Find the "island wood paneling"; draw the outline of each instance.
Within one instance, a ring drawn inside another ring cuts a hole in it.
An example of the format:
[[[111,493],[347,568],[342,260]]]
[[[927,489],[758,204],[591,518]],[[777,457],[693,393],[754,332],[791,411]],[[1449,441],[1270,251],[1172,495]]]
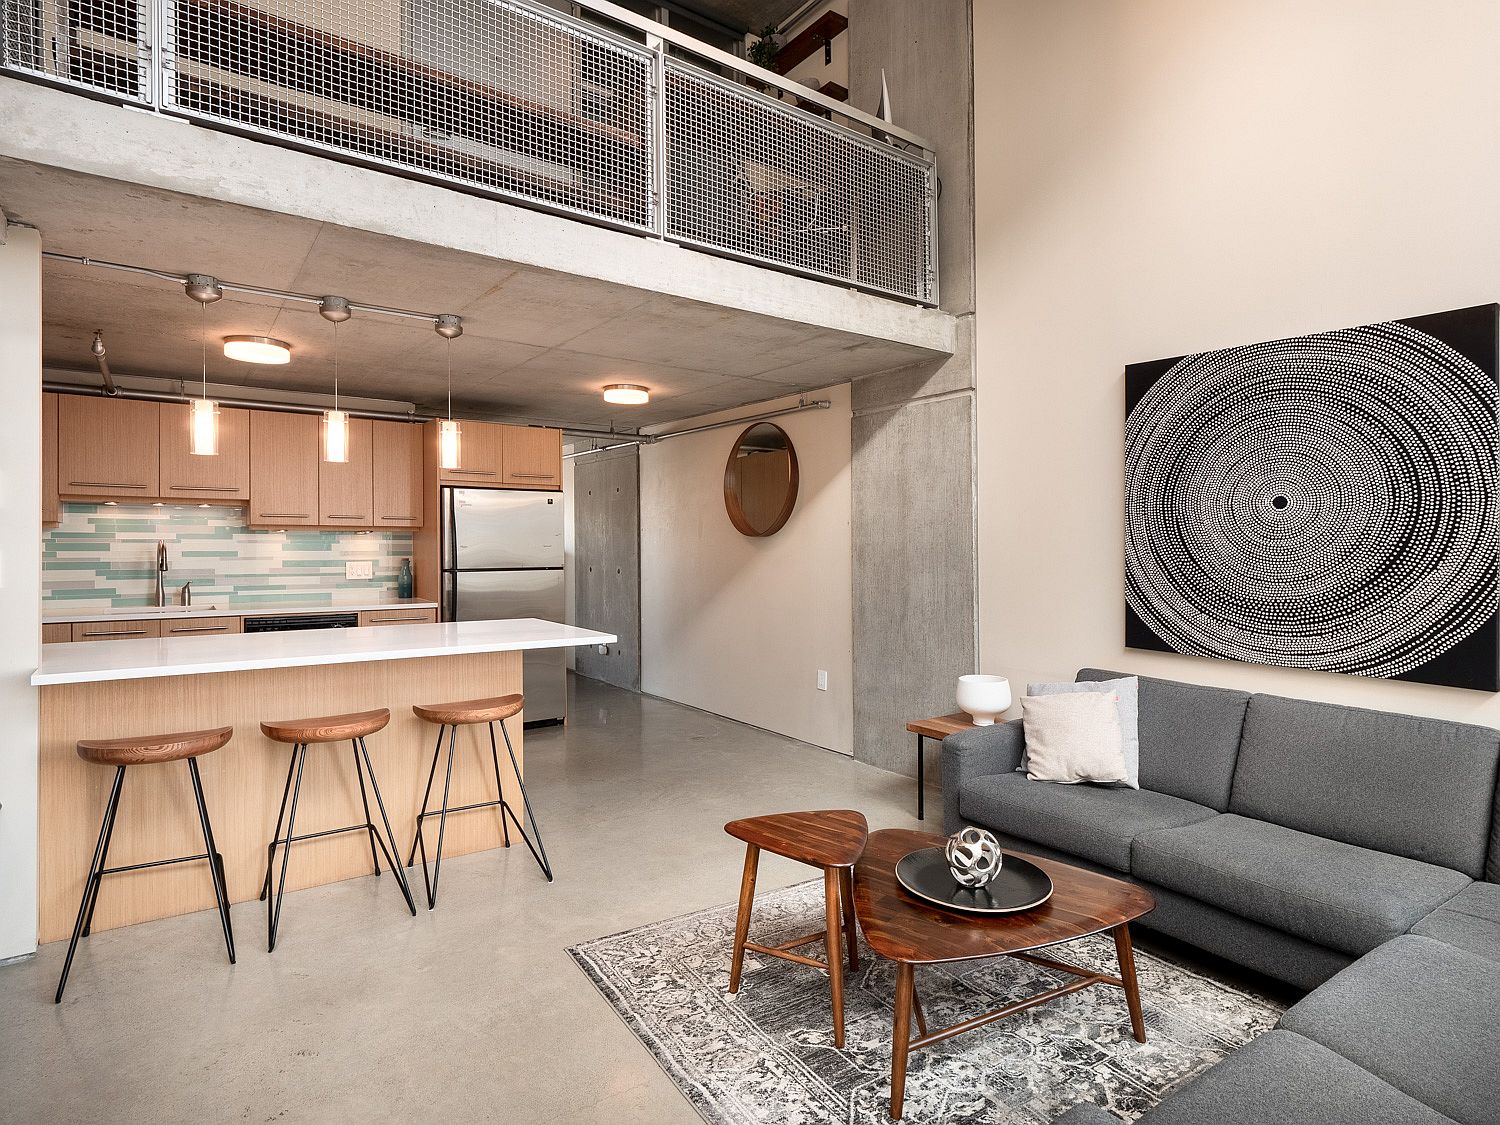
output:
[[[413,716],[410,706],[521,692],[521,653],[508,652],[41,687],[39,933],[43,943],[68,937],[71,931],[114,771],[79,760],[73,747],[77,740],[234,726],[236,734],[225,748],[199,759],[205,793],[233,902],[257,899],[291,749],[262,737],[258,723],[389,707],[391,724],[367,742],[402,854],[409,849],[437,730]],[[132,767],[126,777],[108,864],[118,866],[201,851],[202,845],[187,769],[180,763]],[[93,922],[97,930],[214,907],[206,865],[197,862],[105,877]],[[350,746],[346,743],[314,747],[306,764],[296,830],[301,835],[363,820]],[[368,836],[351,833],[294,845],[288,871],[289,890],[371,874]],[[486,727],[460,728],[450,805],[494,798],[494,783]],[[502,841],[496,809],[450,815],[445,843],[445,857],[498,847]],[[255,912],[237,914],[243,943],[263,940]],[[371,909],[405,910],[393,885]],[[294,900],[283,919],[282,935],[296,935],[299,914]],[[523,715],[507,723],[520,759]],[[502,771],[508,801],[521,808],[507,765]]]

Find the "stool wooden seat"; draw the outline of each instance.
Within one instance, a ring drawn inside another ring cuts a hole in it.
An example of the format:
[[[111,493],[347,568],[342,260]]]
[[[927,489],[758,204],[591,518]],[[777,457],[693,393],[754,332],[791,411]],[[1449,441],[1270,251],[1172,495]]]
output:
[[[201,731],[119,738],[81,740],[75,744],[79,757],[88,762],[115,767],[115,774],[77,916],[54,999],[60,1004],[80,937],[89,935],[103,876],[158,866],[207,860],[229,961],[234,965],[236,958],[223,861],[215,843],[196,758],[220,749],[232,738],[233,728],[228,726]],[[113,867],[106,866],[127,767],[167,763],[186,760],[205,847],[204,853]]]
[[[399,852],[364,738],[386,727],[391,717],[388,709],[380,708],[354,713],[278,721],[264,721],[260,724],[263,734],[271,740],[292,745],[287,777],[272,839],[268,847],[267,867],[260,898],[267,903],[268,953],[275,949],[292,843],[363,830],[368,834],[375,877],[381,876],[379,853],[383,853],[410,911],[415,916],[415,906],[404,871],[394,858]],[[350,742],[365,819],[357,824],[298,835],[294,825],[309,745]],[[366,772],[383,822],[384,839],[373,824],[365,781]],[[271,895],[276,848],[282,847],[281,869],[275,895]],[[283,817],[286,824],[286,837],[281,836]]]
[[[446,821],[448,814],[492,807],[499,807],[504,846],[511,847],[509,826],[512,822],[550,884],[553,875],[533,808],[530,803],[505,720],[512,718],[524,710],[524,695],[512,695],[448,703],[412,706],[414,714],[422,720],[439,726],[432,762],[417,821],[415,834],[407,865],[412,866],[420,850],[429,909],[434,909],[441,866]],[[458,726],[488,724],[497,799],[450,807],[449,802]],[[495,731],[497,721],[504,738],[513,772],[531,830],[530,834],[504,797]],[[429,811],[428,805],[445,734],[448,744],[444,790],[440,809]],[[440,822],[435,856],[430,879],[422,823],[429,816],[438,816]]]
[[[780,813],[742,819],[726,823],[724,831],[747,844],[728,991],[732,994],[739,991],[745,949],[821,969],[829,974],[835,1047],[844,1046],[843,955],[841,937],[846,940],[850,971],[858,970],[857,927],[853,905],[852,868],[863,854],[869,831],[865,817],[853,809]],[[760,850],[823,869],[825,889],[825,929],[775,946],[765,946],[748,940]],[[820,940],[824,945],[827,958],[825,962],[793,951],[797,948]]]
[[[201,731],[103,740],[82,740],[75,745],[81,759],[97,764],[125,766],[175,761],[196,757],[219,749],[229,741],[233,733],[232,726]]]
[[[519,693],[505,696],[434,705],[414,705],[412,710],[420,718],[429,723],[467,725],[502,721],[522,712],[524,705],[524,696]]]
[[[380,708],[362,712],[311,718],[270,722],[264,721],[260,724],[263,734],[274,741],[290,744],[319,744],[361,739],[386,727],[390,719],[389,709]]]

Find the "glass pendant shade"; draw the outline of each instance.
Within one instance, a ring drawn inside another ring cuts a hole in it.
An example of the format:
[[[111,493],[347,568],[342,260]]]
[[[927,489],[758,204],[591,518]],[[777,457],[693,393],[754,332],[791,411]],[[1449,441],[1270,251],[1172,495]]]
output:
[[[460,430],[458,421],[449,419],[439,421],[439,467],[445,470],[460,469]]]
[[[335,409],[326,411],[324,415],[324,461],[331,463],[346,463],[349,458],[349,431],[348,414],[344,411]]]
[[[190,450],[191,454],[201,456],[213,456],[219,453],[219,444],[218,404],[213,400],[199,398],[191,402],[191,429]]]

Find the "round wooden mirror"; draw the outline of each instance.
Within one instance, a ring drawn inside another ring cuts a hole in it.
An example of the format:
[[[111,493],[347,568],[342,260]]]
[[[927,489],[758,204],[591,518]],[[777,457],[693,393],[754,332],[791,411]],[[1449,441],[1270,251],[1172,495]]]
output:
[[[763,422],[751,425],[739,434],[730,452],[724,475],[724,493],[727,512],[735,528],[746,536],[761,537],[772,535],[783,527],[793,511],[798,493],[799,473],[796,455],[790,438],[779,426]]]

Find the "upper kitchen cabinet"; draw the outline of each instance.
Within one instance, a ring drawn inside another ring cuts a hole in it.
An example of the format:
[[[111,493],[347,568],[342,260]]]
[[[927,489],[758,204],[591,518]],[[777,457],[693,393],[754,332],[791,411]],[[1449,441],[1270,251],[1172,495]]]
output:
[[[160,407],[159,403],[88,396],[63,395],[58,398],[58,493],[64,498],[133,497],[151,500],[160,495]]]
[[[422,426],[406,422],[374,421],[373,426],[373,523],[376,528],[420,528],[423,523],[423,503]]]
[[[257,411],[250,412],[250,480],[248,522],[253,525],[278,527],[295,526],[317,526],[320,516],[320,419],[317,415]]]
[[[460,423],[459,467],[451,469],[439,468],[438,477],[439,483],[445,485],[485,487],[499,487],[503,485],[502,434],[507,427],[497,424],[465,421]],[[436,432],[438,423],[430,423]]]
[[[319,507],[319,523],[330,527],[368,527],[372,525],[373,470],[372,447],[372,423],[369,419],[349,418],[347,422],[348,432],[347,460],[343,462],[327,462],[317,456]]]
[[[242,502],[250,499],[249,412],[243,409],[221,408],[218,413],[218,453],[209,457],[190,453],[191,406],[187,404],[163,404],[160,409],[160,448],[161,494],[163,498],[215,502]]]
[[[502,482],[506,487],[560,490],[562,484],[562,434],[560,430],[537,427],[504,426],[502,440]]]
[[[42,472],[41,521],[43,525],[57,525],[60,521],[60,502],[58,490],[58,434],[59,396],[54,393],[44,393],[42,397],[42,436],[41,440]]]

